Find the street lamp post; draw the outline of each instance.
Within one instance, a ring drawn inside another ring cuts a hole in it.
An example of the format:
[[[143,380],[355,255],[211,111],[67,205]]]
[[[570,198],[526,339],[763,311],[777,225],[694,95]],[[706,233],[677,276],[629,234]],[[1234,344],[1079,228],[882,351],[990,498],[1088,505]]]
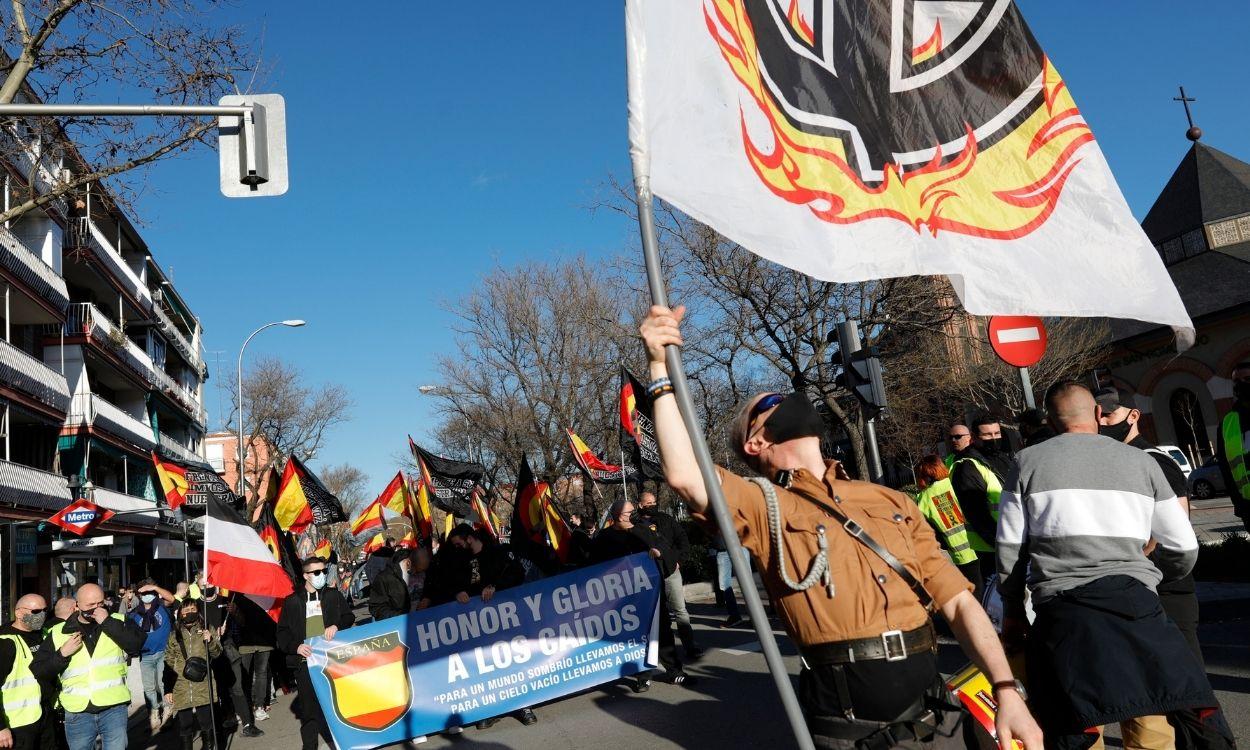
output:
[[[301,319],[293,319],[289,320],[275,321],[264,325],[252,332],[245,340],[240,350],[237,366],[238,427],[238,466],[237,493],[241,498],[245,498],[245,484],[244,480],[245,458],[243,386],[242,366],[243,358],[248,343],[259,333],[273,326],[302,327],[307,323]]]

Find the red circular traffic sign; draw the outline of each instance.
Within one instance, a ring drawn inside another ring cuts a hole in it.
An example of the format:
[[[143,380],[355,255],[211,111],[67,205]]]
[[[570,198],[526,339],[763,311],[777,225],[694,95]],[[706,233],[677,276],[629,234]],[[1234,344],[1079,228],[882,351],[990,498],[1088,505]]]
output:
[[[1045,353],[1047,338],[1046,330],[1042,320],[1034,316],[994,316],[990,319],[988,332],[991,346],[1000,359],[1010,365],[1017,367],[1029,367],[1037,363]]]

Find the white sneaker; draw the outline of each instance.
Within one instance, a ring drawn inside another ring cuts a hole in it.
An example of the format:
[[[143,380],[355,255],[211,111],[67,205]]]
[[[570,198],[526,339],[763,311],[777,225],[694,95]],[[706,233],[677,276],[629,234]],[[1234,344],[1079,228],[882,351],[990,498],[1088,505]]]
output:
[[[149,723],[150,729],[153,733],[157,732],[161,727],[163,722],[161,709],[157,708],[158,709],[150,709]]]
[[[257,722],[267,720],[270,716],[269,712],[263,707],[258,707],[253,711],[254,719]]]
[[[425,736],[418,736],[405,741],[402,745],[406,748],[411,748],[423,743],[427,742],[428,738]]]
[[[454,726],[446,729],[445,733],[449,735],[459,735],[463,733],[463,728],[459,726]]]

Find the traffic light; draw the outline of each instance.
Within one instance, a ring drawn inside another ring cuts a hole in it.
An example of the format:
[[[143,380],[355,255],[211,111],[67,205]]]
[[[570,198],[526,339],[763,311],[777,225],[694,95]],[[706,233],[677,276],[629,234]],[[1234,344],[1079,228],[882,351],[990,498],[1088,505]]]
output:
[[[880,361],[871,351],[862,350],[850,354],[849,361],[843,360],[843,371],[838,380],[838,384],[854,394],[866,408],[879,411],[887,407],[887,402]]]

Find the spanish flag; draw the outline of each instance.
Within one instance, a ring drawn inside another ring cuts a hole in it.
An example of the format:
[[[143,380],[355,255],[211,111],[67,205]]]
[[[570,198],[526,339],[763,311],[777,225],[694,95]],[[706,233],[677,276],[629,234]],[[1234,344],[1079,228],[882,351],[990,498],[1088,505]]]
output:
[[[350,529],[352,535],[357,536],[375,528],[385,528],[386,522],[383,507],[376,498],[353,520]]]
[[[314,552],[315,556],[322,558],[324,560],[329,560],[332,553],[332,546],[329,539],[322,539],[316,546]]]
[[[161,460],[153,451],[152,458],[168,507],[172,510],[178,509],[186,500],[186,496],[190,489],[190,484],[186,475],[186,468],[175,463]]]
[[[410,517],[421,541],[428,545],[433,538],[433,523],[429,499],[429,488],[424,478],[419,478],[414,491],[409,477],[409,495],[412,500],[412,513]]]
[[[483,528],[496,539],[500,538],[497,528],[497,519],[487,506],[481,496],[480,490],[475,488],[470,497],[470,503],[477,520],[476,526]]]
[[[286,464],[280,483],[274,506],[274,515],[282,530],[296,534],[301,533],[313,522],[312,511],[298,478],[300,466],[293,456]]]
[[[599,458],[571,428],[566,428],[567,438],[575,461],[584,474],[597,483],[619,483],[634,476],[636,470],[632,467],[609,464]]]
[[[384,533],[378,533],[366,544],[363,551],[367,554],[371,554],[377,550],[385,546],[386,539]]]

